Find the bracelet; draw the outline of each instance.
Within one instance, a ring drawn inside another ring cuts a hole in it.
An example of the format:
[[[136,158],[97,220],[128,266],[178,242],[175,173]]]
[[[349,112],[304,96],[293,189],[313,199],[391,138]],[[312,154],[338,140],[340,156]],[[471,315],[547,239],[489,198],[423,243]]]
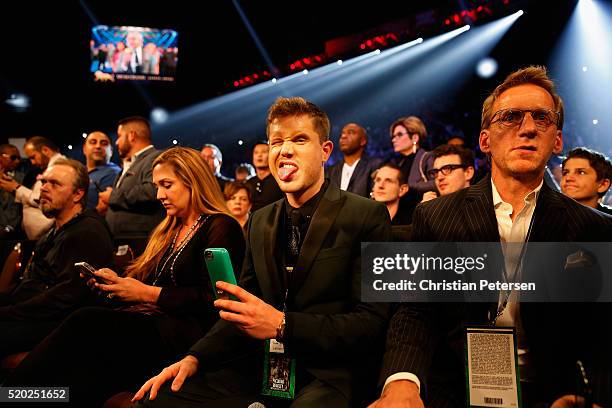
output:
[[[285,318],[285,314],[283,311],[283,317],[281,322],[277,328],[276,331],[276,341],[280,342],[282,343],[284,338],[285,330],[285,325],[286,321]]]

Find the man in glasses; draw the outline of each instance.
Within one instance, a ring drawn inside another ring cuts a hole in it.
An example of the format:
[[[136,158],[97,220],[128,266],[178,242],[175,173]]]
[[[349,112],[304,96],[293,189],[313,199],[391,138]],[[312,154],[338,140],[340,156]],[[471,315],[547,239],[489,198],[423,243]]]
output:
[[[75,160],[60,158],[49,165],[38,181],[40,185],[40,209],[52,222],[51,230],[37,241],[32,258],[19,283],[9,292],[0,294],[0,358],[13,353],[31,350],[57,326],[62,320],[79,307],[100,304],[99,298],[87,286],[85,280],[79,277],[79,271],[73,264],[84,261],[97,268],[112,264],[113,245],[110,233],[103,219],[94,212],[85,208],[89,180],[86,168]]]
[[[434,180],[437,188],[441,196],[447,195],[468,187],[474,175],[474,153],[470,150],[457,145],[446,144],[438,147],[432,153],[434,160],[433,168],[428,171],[429,178]],[[435,191],[425,192],[422,201],[424,202],[439,197]]]
[[[390,322],[381,380],[384,385],[381,398],[371,406],[376,408],[396,406],[422,407],[465,406],[467,401],[465,353],[466,325],[515,327],[519,359],[517,370],[520,380],[523,406],[566,400],[576,393],[577,359],[585,363],[594,394],[594,402],[606,407],[612,403],[610,384],[612,366],[606,325],[600,323],[609,317],[609,307],[600,303],[523,303],[514,291],[499,294],[499,302],[459,304],[455,303],[402,304]],[[416,242],[608,242],[612,234],[612,218],[602,213],[588,209],[547,186],[543,181],[546,163],[553,153],[558,154],[562,151],[563,103],[544,67],[533,66],[511,73],[483,103],[479,148],[491,158],[491,175],[473,186],[419,205],[413,217],[412,240]],[[572,271],[568,269],[565,256],[549,253],[544,256],[528,249],[522,264],[521,275],[534,278],[535,265],[555,270],[543,283],[545,290],[567,287]],[[572,287],[572,295],[578,295],[592,275],[584,274],[580,285]],[[514,263],[511,270],[518,274],[517,259],[507,259],[505,264]],[[499,280],[506,280],[499,271]]]

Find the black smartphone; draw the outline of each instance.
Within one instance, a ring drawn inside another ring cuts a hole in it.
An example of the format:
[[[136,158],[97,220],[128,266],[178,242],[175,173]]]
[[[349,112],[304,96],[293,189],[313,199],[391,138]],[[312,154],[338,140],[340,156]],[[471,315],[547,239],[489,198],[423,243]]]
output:
[[[224,248],[207,248],[204,253],[206,264],[210,278],[215,299],[228,299],[239,301],[234,295],[230,295],[216,288],[216,281],[222,281],[236,285],[236,281],[235,276],[228,251]]]
[[[104,279],[98,276],[93,273],[96,269],[92,267],[89,263],[85,262],[78,262],[73,265],[78,268],[81,273],[87,278],[91,278],[95,279],[98,283],[102,283],[103,284],[107,283]]]

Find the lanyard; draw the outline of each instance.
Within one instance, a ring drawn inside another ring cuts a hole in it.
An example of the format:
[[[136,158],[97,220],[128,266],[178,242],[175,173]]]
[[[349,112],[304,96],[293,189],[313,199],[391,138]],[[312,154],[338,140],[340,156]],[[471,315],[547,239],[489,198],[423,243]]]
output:
[[[531,218],[529,225],[527,234],[517,261],[515,266],[513,278],[511,283],[515,283],[517,280],[519,275],[519,271],[522,267],[523,260],[533,227],[534,222],[535,218],[535,208],[534,212]],[[490,321],[490,326],[495,326],[497,320],[503,313],[507,305],[510,295],[512,291],[506,291],[503,302],[499,305],[495,316]],[[506,282],[510,282],[506,271],[505,258],[504,254],[504,261],[502,266],[502,270],[504,278]]]

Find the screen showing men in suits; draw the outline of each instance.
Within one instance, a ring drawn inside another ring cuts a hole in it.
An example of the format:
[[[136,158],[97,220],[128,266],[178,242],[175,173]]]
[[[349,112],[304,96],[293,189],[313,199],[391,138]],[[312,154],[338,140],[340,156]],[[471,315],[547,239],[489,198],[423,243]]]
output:
[[[97,25],[92,28],[92,37],[90,43],[91,64],[90,69],[96,81],[136,80],[157,81],[174,81],[175,77],[178,58],[178,33],[171,29],[157,29],[128,26],[113,26]]]

